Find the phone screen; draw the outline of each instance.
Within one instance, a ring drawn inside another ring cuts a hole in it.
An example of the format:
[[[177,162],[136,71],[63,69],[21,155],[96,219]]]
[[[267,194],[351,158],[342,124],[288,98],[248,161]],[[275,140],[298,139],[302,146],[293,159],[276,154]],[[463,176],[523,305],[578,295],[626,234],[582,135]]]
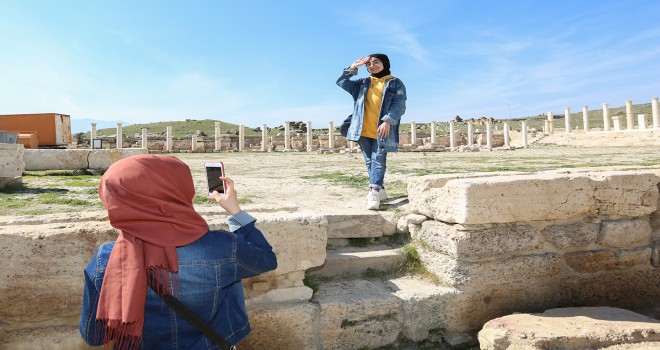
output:
[[[213,191],[217,191],[220,193],[224,193],[224,182],[218,177],[224,176],[222,167],[206,167],[207,179],[209,194],[213,193]]]

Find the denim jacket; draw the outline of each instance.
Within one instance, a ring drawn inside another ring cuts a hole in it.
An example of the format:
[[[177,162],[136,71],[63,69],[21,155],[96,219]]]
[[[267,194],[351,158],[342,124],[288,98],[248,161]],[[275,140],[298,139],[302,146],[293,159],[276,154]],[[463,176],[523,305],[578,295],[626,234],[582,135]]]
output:
[[[394,152],[398,151],[399,135],[399,126],[400,120],[406,109],[406,87],[400,79],[394,77],[387,80],[384,86],[378,125],[385,122],[391,125],[390,134],[385,138],[378,138],[378,152]],[[364,100],[370,85],[370,80],[368,77],[354,80],[349,79],[353,76],[357,74],[357,69],[353,70],[346,69],[337,81],[337,85],[344,89],[352,95],[354,102],[354,108],[351,121],[346,138],[352,141],[358,141],[362,128],[364,112]]]
[[[231,345],[235,345],[251,331],[245,306],[241,279],[251,277],[276,268],[277,261],[270,245],[261,232],[254,225],[256,219],[242,211],[228,219],[230,232],[220,230],[208,232],[198,240],[186,246],[177,248],[179,267],[178,275],[179,287],[176,297],[185,305],[222,335]],[[142,345],[142,349],[220,349],[216,345],[208,340],[196,329],[186,321],[182,319],[149,288],[146,300]],[[79,329],[84,340],[90,345],[103,345],[99,342],[103,337],[95,319],[99,296],[105,271],[114,242],[102,244],[84,269],[85,283]]]

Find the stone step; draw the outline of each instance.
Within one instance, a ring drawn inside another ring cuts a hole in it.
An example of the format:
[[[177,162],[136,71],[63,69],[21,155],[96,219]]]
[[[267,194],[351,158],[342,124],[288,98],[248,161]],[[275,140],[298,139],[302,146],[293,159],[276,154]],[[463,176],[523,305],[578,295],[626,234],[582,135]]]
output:
[[[403,262],[405,258],[398,248],[382,245],[364,247],[344,247],[327,251],[325,263],[321,266],[312,268],[307,270],[307,274],[312,275],[329,277],[347,275],[359,275],[369,269],[373,269],[383,271],[387,271]]]

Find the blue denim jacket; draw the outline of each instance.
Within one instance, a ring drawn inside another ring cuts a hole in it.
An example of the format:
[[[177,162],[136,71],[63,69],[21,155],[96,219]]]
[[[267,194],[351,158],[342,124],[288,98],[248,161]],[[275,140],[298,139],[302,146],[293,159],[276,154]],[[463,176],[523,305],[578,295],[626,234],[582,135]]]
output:
[[[401,117],[405,113],[407,96],[405,86],[400,79],[394,77],[387,80],[384,86],[378,125],[386,121],[391,126],[390,133],[386,138],[378,138],[378,152],[394,152],[398,151],[399,135],[399,125]],[[357,74],[357,69],[353,70],[346,69],[337,81],[337,85],[344,89],[352,95],[354,102],[354,108],[350,126],[348,130],[346,138],[352,141],[358,141],[362,128],[364,112],[364,100],[370,85],[370,81],[369,77],[352,80],[350,78]]]
[[[235,345],[251,331],[245,307],[243,289],[241,279],[251,277],[276,268],[277,261],[270,245],[254,223],[256,219],[242,211],[228,219],[230,232],[220,230],[208,232],[198,240],[186,246],[177,248],[179,267],[178,277],[179,287],[176,297],[186,306],[220,333],[231,345]],[[146,301],[142,349],[219,349],[216,345],[210,342],[196,329],[186,321],[182,319],[149,288]],[[103,337],[95,320],[99,296],[106,267],[114,242],[102,244],[84,269],[85,283],[79,329],[84,340],[90,345],[103,345],[99,342]]]

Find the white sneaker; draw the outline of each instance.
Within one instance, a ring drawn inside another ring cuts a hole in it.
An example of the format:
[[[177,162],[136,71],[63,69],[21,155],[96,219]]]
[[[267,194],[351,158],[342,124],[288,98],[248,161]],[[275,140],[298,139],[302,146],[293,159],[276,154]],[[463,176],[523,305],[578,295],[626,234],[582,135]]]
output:
[[[386,190],[383,188],[378,192],[379,194],[379,200],[382,201],[386,200],[388,198]]]
[[[374,189],[371,189],[368,194],[367,197],[367,209],[370,210],[378,210],[380,205],[380,200],[378,191]]]

